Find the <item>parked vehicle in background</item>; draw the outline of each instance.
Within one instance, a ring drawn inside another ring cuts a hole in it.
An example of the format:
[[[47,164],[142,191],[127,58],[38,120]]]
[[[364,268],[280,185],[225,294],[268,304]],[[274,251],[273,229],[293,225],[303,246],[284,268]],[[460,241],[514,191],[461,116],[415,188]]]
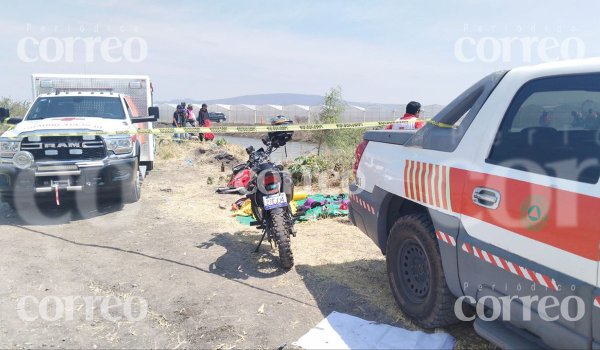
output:
[[[477,82],[436,115],[433,121],[454,126],[446,129],[430,124],[417,131],[369,131],[356,151],[355,183],[350,186],[350,215],[352,222],[370,237],[385,254],[391,290],[403,312],[424,328],[441,327],[470,317],[461,310],[461,301],[478,306],[474,329],[485,338],[505,348],[600,348],[600,226],[594,219],[600,206],[600,124],[574,123],[573,116],[597,114],[600,109],[600,58],[547,64],[494,73]]]
[[[159,118],[158,107],[150,107],[142,114],[131,96],[99,88],[94,83],[97,78],[92,78],[86,83],[82,76],[75,78],[81,85],[76,89],[64,88],[64,83],[73,83],[75,80],[65,81],[53,92],[40,94],[35,88],[49,89],[57,80],[38,80],[39,75],[34,75],[34,95],[37,96],[24,118],[11,118],[8,110],[0,108],[0,121],[5,121],[16,126],[0,136],[0,199],[14,206],[21,202],[25,208],[36,196],[52,193],[60,205],[60,195],[66,192],[84,192],[113,197],[120,196],[127,204],[138,201],[141,194],[141,183],[145,173],[152,164],[153,155],[147,154],[154,149],[146,135],[137,135],[138,128],[146,126]],[[101,83],[106,87],[106,80]],[[140,81],[133,80],[137,85]]]
[[[226,121],[226,117],[224,114],[224,113],[213,112],[209,112],[209,119],[212,121],[219,123],[223,121]]]
[[[130,105],[133,115],[130,116],[133,120],[135,117],[144,115],[153,104],[153,87],[149,76],[141,75],[104,75],[58,74],[32,74],[33,92],[33,99],[42,94],[48,94],[69,92],[73,93],[86,92],[101,92],[126,95],[131,101]],[[154,135],[145,134],[147,135],[138,135],[138,139],[141,147],[140,152],[140,163],[149,171],[153,169],[156,156],[156,139]],[[141,122],[137,121],[136,126],[141,129],[153,129],[153,122]]]

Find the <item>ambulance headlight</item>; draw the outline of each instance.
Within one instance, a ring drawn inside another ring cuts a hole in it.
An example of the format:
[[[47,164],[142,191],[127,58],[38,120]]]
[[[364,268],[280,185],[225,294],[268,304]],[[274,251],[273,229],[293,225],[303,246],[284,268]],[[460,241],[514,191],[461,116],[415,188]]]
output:
[[[131,136],[127,136],[113,137],[109,137],[105,139],[106,145],[107,145],[107,149],[117,155],[122,154],[128,154],[133,152],[134,148],[134,141]]]
[[[13,160],[13,165],[18,168],[24,170],[32,167],[34,163],[34,159],[33,155],[29,152],[25,151],[18,151],[13,157],[12,162]]]
[[[20,141],[8,140],[4,141],[0,141],[0,157],[8,158],[12,158],[19,150],[20,145]]]

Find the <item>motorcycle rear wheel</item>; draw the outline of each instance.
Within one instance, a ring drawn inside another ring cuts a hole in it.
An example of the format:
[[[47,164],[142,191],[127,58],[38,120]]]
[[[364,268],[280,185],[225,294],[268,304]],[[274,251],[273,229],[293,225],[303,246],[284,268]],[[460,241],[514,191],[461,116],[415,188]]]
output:
[[[287,226],[286,213],[282,207],[271,210],[269,217],[272,221],[270,227],[272,231],[270,235],[275,239],[279,252],[280,263],[284,269],[288,270],[292,268],[294,264],[294,260],[291,246],[289,230]]]

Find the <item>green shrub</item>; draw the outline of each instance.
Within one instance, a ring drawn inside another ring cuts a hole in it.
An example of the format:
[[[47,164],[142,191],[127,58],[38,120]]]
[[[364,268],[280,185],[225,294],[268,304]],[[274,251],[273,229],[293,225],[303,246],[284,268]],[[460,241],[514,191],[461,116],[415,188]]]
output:
[[[351,172],[354,160],[354,151],[349,148],[344,149],[339,149],[334,152],[327,150],[320,155],[314,154],[299,157],[287,165],[287,169],[290,173],[295,184],[304,184],[305,180],[309,180],[313,183],[318,180],[319,175],[334,178],[342,176],[346,173]]]
[[[228,144],[228,141],[227,140],[223,138],[218,138],[220,139],[216,139],[215,144],[218,146],[224,146]]]
[[[303,182],[305,176],[310,176],[311,179],[317,176],[321,172],[327,170],[328,167],[327,160],[324,156],[318,155],[313,154],[313,155],[302,156],[298,157],[288,166],[288,170],[290,173],[295,184],[299,184]]]

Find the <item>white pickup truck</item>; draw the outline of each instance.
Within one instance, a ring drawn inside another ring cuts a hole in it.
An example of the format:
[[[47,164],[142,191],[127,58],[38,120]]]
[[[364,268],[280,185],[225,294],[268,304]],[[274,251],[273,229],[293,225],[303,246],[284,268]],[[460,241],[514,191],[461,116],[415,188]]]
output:
[[[483,337],[504,348],[557,348],[600,349],[600,222],[594,221],[600,208],[600,58],[552,63],[493,73],[474,84],[435,116],[434,122],[416,131],[367,131],[356,152],[356,181],[351,186],[350,214],[352,222],[372,239],[386,256],[388,275],[392,292],[403,312],[421,326],[431,328],[475,318],[475,330]],[[463,305],[476,305],[475,311]]]
[[[118,196],[128,203],[139,201],[144,169],[141,165],[142,148],[140,135],[136,135],[138,124],[156,121],[159,116],[157,107],[148,107],[148,116],[141,117],[132,99],[126,95],[109,91],[90,91],[81,88],[79,91],[56,92],[51,94],[41,94],[36,98],[24,118],[11,118],[8,110],[0,108],[0,122],[17,125],[0,136],[0,198],[11,206],[26,209],[37,195],[54,194],[58,205],[60,195],[66,192],[86,193],[113,197]],[[119,135],[106,135],[117,131],[127,133]]]

